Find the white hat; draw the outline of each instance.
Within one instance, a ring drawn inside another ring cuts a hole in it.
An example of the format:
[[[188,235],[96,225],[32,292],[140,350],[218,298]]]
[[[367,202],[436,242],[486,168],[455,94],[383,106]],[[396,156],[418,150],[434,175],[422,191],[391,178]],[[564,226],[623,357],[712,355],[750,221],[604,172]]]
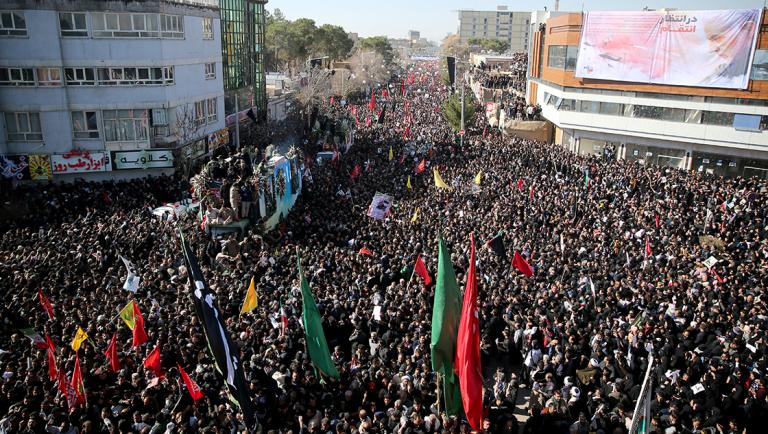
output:
[[[580,396],[580,389],[577,387],[572,387],[570,390],[570,394],[573,398],[578,399]]]
[[[593,367],[598,367],[599,365],[599,363],[597,359],[596,358],[592,358],[591,360],[590,358],[590,365]]]
[[[570,386],[574,384],[573,383],[572,377],[568,376],[567,375],[564,379],[564,383],[566,386]]]

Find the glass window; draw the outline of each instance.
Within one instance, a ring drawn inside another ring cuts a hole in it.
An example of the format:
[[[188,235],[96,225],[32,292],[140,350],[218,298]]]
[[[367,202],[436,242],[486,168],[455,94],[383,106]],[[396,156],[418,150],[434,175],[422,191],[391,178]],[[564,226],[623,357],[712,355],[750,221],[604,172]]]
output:
[[[97,116],[95,111],[74,111],[71,113],[72,117],[72,121],[74,136],[76,138],[80,138],[84,139],[91,138],[98,138],[99,136]]]
[[[205,74],[204,72],[205,79],[214,79],[215,77],[215,63],[205,63]]]
[[[64,69],[66,84],[69,86],[91,86],[96,84],[94,69],[92,68],[66,68]]]
[[[207,123],[215,123],[217,120],[217,98],[212,98],[207,100]]]
[[[29,112],[10,112],[5,114],[5,119],[8,141],[42,141],[42,137],[41,126],[39,117],[39,113]]]
[[[158,21],[160,15],[156,14],[132,13],[92,13],[94,37],[100,37],[117,38],[124,37],[155,38],[159,37],[157,20]]]
[[[213,23],[213,19],[209,17],[202,17],[202,32],[204,40],[210,40],[214,38]]]
[[[205,101],[199,101],[194,103],[194,125],[199,126],[205,123],[206,118],[205,109]]]
[[[548,54],[548,60],[547,65],[551,68],[563,69],[565,66],[566,50],[566,46],[562,45],[553,45],[549,47]]]
[[[34,86],[35,84],[34,70],[31,68],[0,68],[0,85],[7,86]]]
[[[735,114],[734,119],[733,125],[736,130],[751,131],[760,131],[761,121],[761,115]]]
[[[752,66],[751,77],[752,80],[759,80],[763,81],[768,80],[768,50],[764,49],[760,50],[755,50],[754,58]]]
[[[154,126],[168,126],[167,118],[166,109],[152,109],[152,121]]]
[[[167,38],[184,38],[183,29],[183,17],[176,15],[171,15],[161,14],[161,32],[162,37]]]
[[[666,107],[662,109],[662,120],[678,122],[685,122],[685,110],[678,108],[668,108]]]
[[[146,110],[106,110],[102,111],[102,117],[105,134],[105,140],[108,142],[126,142],[134,144],[148,144],[148,111]]]
[[[560,99],[557,105],[557,109],[559,110],[566,111],[575,111],[575,102],[577,102],[573,99]]]
[[[59,12],[59,18],[61,37],[81,37],[88,36],[85,13],[74,12]]]
[[[702,114],[702,123],[710,125],[732,126],[734,121],[734,113],[723,112],[703,111]]]
[[[663,113],[663,108],[661,107],[640,105],[634,105],[632,117],[639,118],[655,119],[658,120],[662,119]]]
[[[0,36],[27,36],[27,28],[23,11],[0,11]]]
[[[702,111],[700,110],[685,110],[685,122],[688,123],[698,124],[701,123],[702,115]]]
[[[593,101],[581,100],[583,101],[579,101],[579,110],[577,111],[588,113],[599,113],[600,109],[600,103]]]
[[[48,68],[37,68],[37,78],[39,86],[61,86],[61,68]]]
[[[622,115],[622,104],[617,103],[601,102],[599,112],[602,114],[620,116]]]
[[[576,69],[576,65],[578,54],[578,49],[579,49],[578,45],[568,45],[566,49],[565,69],[569,71],[573,71]]]

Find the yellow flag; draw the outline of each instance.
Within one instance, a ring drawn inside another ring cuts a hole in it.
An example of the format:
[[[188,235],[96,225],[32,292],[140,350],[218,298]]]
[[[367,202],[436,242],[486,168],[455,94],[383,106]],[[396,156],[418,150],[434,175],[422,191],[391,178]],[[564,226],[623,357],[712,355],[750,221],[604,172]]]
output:
[[[252,276],[240,314],[247,313],[258,307],[258,296],[256,292],[255,287],[254,279]]]
[[[411,190],[412,188],[410,175],[408,175],[407,182],[407,189]]]
[[[78,325],[78,329],[75,335],[71,344],[72,349],[77,352],[81,346],[82,342],[86,340],[88,337],[87,333],[80,327]]]
[[[394,157],[393,150],[392,146],[390,146],[389,151],[389,161],[392,161]]]
[[[130,301],[119,313],[119,317],[123,320],[129,329],[133,330],[135,326],[135,318],[134,314],[133,301]]]
[[[411,219],[411,222],[416,222],[418,218],[420,209],[418,208],[417,207]]]
[[[452,188],[443,181],[436,167],[433,171],[435,185],[439,188],[443,188],[445,189],[452,190]]]
[[[474,183],[479,186],[481,185],[481,181],[482,171],[481,169],[477,174],[475,178],[474,179]]]

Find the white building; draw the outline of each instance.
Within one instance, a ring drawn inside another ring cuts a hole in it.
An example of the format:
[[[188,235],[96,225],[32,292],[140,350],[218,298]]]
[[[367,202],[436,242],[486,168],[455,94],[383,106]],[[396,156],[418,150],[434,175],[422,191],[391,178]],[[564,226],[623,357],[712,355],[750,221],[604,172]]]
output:
[[[211,147],[228,138],[225,127],[218,0],[71,1],[59,0],[4,0],[0,6],[0,110],[0,151],[3,174],[13,174],[18,179],[46,179],[44,160],[49,157],[53,180],[121,178],[171,172],[180,157],[194,157],[205,153],[209,140]],[[32,166],[26,169],[8,166],[23,166],[25,162]]]
[[[506,6],[498,6],[496,11],[458,10],[458,35],[463,43],[474,38],[499,40],[509,42],[511,52],[525,52],[529,44],[529,28],[531,15],[530,11],[526,12],[509,11]]]

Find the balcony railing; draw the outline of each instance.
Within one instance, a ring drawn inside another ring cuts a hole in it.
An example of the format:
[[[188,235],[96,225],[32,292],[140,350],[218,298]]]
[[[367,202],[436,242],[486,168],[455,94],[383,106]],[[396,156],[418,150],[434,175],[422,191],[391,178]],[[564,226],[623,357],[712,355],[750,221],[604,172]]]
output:
[[[172,3],[176,3],[187,4],[197,6],[203,6],[210,7],[219,8],[219,0],[163,0]]]

